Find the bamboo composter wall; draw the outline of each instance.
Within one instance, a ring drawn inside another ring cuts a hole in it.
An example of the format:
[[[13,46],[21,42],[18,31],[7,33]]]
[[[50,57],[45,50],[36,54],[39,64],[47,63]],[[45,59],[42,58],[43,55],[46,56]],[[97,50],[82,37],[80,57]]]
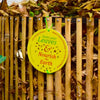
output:
[[[9,18],[7,17],[0,17],[0,44],[1,46],[0,51],[0,55],[6,56],[7,58],[5,62],[0,65],[0,76],[0,81],[2,81],[4,85],[3,84],[0,88],[0,100],[19,100],[17,99],[24,100],[34,100],[32,99],[36,97],[40,100],[71,100],[72,96],[73,96],[72,87],[72,69],[71,69],[72,64],[71,51],[71,39],[72,31],[73,27],[71,27],[71,18],[51,18],[53,17],[46,18],[48,27],[51,27],[52,23],[54,23],[53,29],[58,31],[59,32],[63,35],[62,30],[62,23],[64,19],[65,27],[64,26],[65,30],[64,38],[66,39],[68,46],[68,58],[66,63],[64,67],[60,70],[53,74],[44,74],[34,69],[30,63],[27,56],[27,45],[28,41],[32,35],[36,30],[39,30],[45,28],[45,26],[43,18],[38,18],[28,17],[30,18],[15,16],[17,17],[10,16]],[[94,28],[94,20],[93,17],[90,21],[90,19],[86,19],[87,35],[86,34],[87,39],[86,46],[86,90],[85,88],[86,94],[85,99],[88,100],[93,100],[93,88],[92,84],[93,72],[93,57],[94,59],[93,52],[93,48]],[[75,72],[76,80],[75,94],[77,100],[82,100],[83,96],[83,92],[82,81],[83,83],[82,76],[82,58],[83,60],[82,53],[82,24],[82,18],[77,18],[76,20],[76,24],[74,28],[76,29],[75,37],[76,39],[76,63],[75,68],[76,68]],[[100,100],[100,39],[98,39],[98,91],[98,100]],[[37,79],[37,89],[34,89],[34,83],[33,78],[36,77]],[[98,20],[98,38],[100,38],[100,20]],[[21,58],[19,53],[18,52],[19,50],[22,54],[22,58]],[[38,26],[37,27],[35,31],[34,25],[34,24]],[[61,80],[64,79],[65,81]]]

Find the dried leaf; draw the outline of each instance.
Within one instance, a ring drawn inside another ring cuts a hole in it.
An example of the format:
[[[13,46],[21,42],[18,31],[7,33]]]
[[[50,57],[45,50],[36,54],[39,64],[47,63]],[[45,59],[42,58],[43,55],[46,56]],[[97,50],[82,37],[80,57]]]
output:
[[[37,6],[36,2],[33,0],[28,0],[30,1],[25,1],[18,4],[20,4],[24,6],[29,6],[38,7],[40,6]]]
[[[100,10],[100,8],[95,8],[97,9],[91,9],[94,11],[99,12]]]
[[[39,15],[35,15],[35,17],[39,17],[38,18],[42,16],[41,12]]]
[[[81,7],[77,7],[69,6],[65,6],[65,8],[69,9],[73,10],[71,9],[75,10],[79,10],[80,8]]]
[[[88,1],[84,3],[79,7],[83,8],[82,7],[86,6],[86,5],[91,3],[91,1]]]
[[[93,16],[93,13],[89,12],[87,14],[89,15],[90,21]]]
[[[49,12],[45,11],[46,10],[42,10],[43,14],[43,17],[49,16]]]
[[[18,8],[18,10],[22,16],[23,15],[27,17],[28,16],[29,16],[28,12],[26,8],[26,6],[22,6],[22,8]]]
[[[8,11],[11,15],[20,14],[20,12],[16,11],[18,10],[12,9],[8,9]]]
[[[26,5],[30,2],[29,1],[25,1],[23,2],[18,3],[22,5]]]
[[[2,66],[0,66],[0,69],[4,70],[6,69]]]
[[[93,4],[95,3],[90,3],[83,8],[84,9],[91,10],[93,8]]]
[[[2,10],[0,10],[0,15],[7,16],[9,16],[7,13]]]
[[[47,4],[41,3],[42,6],[45,11],[48,11],[48,7]]]
[[[8,7],[7,4],[7,0],[2,0],[1,9],[2,10],[6,11]]]
[[[38,8],[38,7],[40,7],[35,4],[30,3],[30,6]]]

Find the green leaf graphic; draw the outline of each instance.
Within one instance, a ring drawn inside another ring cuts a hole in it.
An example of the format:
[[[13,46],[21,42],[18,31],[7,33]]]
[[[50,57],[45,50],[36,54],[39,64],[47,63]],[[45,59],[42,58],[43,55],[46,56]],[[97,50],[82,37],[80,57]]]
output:
[[[1,55],[0,56],[0,64],[6,60],[6,57],[5,57]]]

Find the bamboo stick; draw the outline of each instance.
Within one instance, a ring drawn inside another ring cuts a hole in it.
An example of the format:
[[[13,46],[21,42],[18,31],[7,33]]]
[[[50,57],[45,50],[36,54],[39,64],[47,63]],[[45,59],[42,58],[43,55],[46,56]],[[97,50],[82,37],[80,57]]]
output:
[[[67,40],[68,46],[68,57],[65,69],[65,100],[71,100],[71,84],[70,86],[71,82],[71,18],[66,18],[65,21],[65,39]]]
[[[10,19],[10,90],[14,89],[13,88],[13,16],[11,16]],[[10,94],[10,100],[13,100],[13,94]]]
[[[0,45],[2,45],[2,17],[0,17]],[[2,46],[0,49],[0,55],[2,55]],[[1,72],[1,68],[0,70]],[[1,79],[1,75],[0,77]],[[1,74],[1,73],[0,72],[0,74]]]
[[[44,100],[44,74],[38,71],[38,100]],[[37,22],[38,30],[43,29],[43,26],[42,17],[37,19],[38,21]]]
[[[94,19],[92,18],[91,20],[87,19],[87,52],[86,50],[87,54],[86,65],[86,75],[87,73],[86,78],[86,100],[92,100],[92,81],[93,67],[93,41],[94,27]]]
[[[100,20],[99,18],[98,25],[98,100],[100,100]]]
[[[0,45],[2,45],[2,41],[1,40],[2,40],[2,36],[1,31],[2,31],[1,27],[2,21],[2,17],[0,17],[0,41]],[[0,68],[0,79],[2,79],[2,70]],[[2,91],[0,91],[0,99],[2,99]],[[0,49],[0,55],[2,55],[2,46]],[[0,65],[1,67],[1,63]]]
[[[5,55],[7,58],[5,62],[5,69],[6,67],[5,74],[5,100],[9,100],[9,21],[8,17],[5,17]]]
[[[76,62],[76,70],[77,76],[76,74],[77,78],[77,100],[82,100],[82,84],[81,86],[82,82],[82,19],[81,18],[77,18],[77,22],[76,31],[76,57],[77,55],[76,59],[77,57]],[[81,83],[81,84],[80,85],[80,83]]]
[[[53,74],[47,74],[47,100],[53,100]],[[52,18],[50,16],[48,19],[47,17],[47,23],[49,29],[52,25]]]
[[[30,100],[33,100],[33,72],[31,63],[29,63],[29,75],[30,87]],[[33,31],[33,17],[29,17],[29,40],[31,38]]]
[[[56,72],[55,75],[55,100],[62,100],[62,93],[61,84],[62,86],[61,81],[62,83],[61,78],[61,70],[60,70]],[[57,31],[61,33],[61,27],[62,19],[60,18],[56,18],[55,21],[55,26]]]
[[[18,100],[18,59],[16,55],[16,54],[18,50],[18,39],[19,25],[19,17],[15,17],[15,39],[14,37],[15,43],[15,50],[14,54],[15,58],[15,100]]]
[[[21,67],[21,71],[22,73],[21,77],[23,82],[25,82],[26,77],[25,76],[25,60],[26,56],[25,58],[26,48],[26,17],[23,16],[22,19],[22,51],[23,59]],[[26,96],[25,91],[23,91],[22,92],[22,100],[26,100]],[[27,90],[25,88],[25,84],[22,84],[22,88],[24,88],[24,90]]]
[[[2,54],[4,57],[4,17],[2,17]],[[4,100],[4,87],[2,87],[2,100]],[[2,70],[2,79],[4,79],[5,75],[4,74],[4,70]],[[2,65],[4,67],[5,67],[3,62]]]

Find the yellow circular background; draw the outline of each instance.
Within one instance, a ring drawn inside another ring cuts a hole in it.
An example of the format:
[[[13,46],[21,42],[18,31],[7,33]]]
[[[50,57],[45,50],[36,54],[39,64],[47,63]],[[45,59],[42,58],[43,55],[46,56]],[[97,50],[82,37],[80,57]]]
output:
[[[57,71],[62,68],[66,61],[68,56],[68,47],[66,42],[62,35],[58,32],[54,30],[50,29],[49,33],[47,30],[48,29],[42,29],[40,30],[33,34],[33,35],[30,39],[28,45],[28,55],[29,59],[32,64],[37,70],[42,72],[45,73],[52,73]]]

